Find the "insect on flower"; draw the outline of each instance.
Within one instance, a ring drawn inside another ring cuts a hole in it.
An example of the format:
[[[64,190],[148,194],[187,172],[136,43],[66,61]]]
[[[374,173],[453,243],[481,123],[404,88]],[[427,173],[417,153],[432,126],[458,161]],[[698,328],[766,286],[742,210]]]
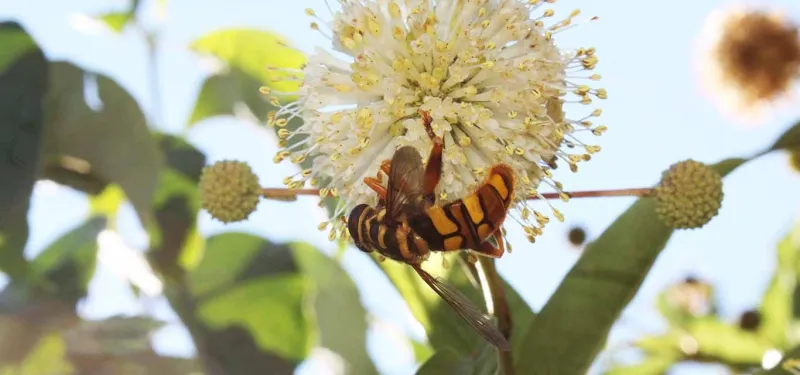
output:
[[[363,203],[374,207],[379,199],[362,180],[373,173],[402,146],[414,147],[423,156],[432,146],[428,130],[448,144],[441,154],[441,182],[435,188],[436,198],[446,200],[467,196],[485,181],[495,165],[508,165],[517,180],[508,216],[521,224],[532,243],[550,220],[545,209],[561,222],[564,216],[539,191],[553,189],[565,201],[570,198],[552,172],[558,165],[573,172],[601,148],[580,140],[585,135],[601,135],[607,128],[592,121],[603,112],[598,108],[577,116],[567,113],[569,106],[595,105],[595,99],[606,99],[607,90],[592,86],[601,76],[592,73],[599,60],[594,48],[563,49],[554,42],[558,34],[576,25],[577,9],[556,20],[551,0],[327,0],[330,17],[323,17],[310,8],[305,11],[313,20],[310,27],[330,40],[330,48],[316,48],[301,69],[274,66],[270,71],[276,81],[293,82],[297,90],[262,89],[276,109],[268,114],[268,124],[277,128],[280,149],[274,157],[274,162],[291,161],[304,167],[283,181],[288,188],[318,187],[321,198],[335,200],[334,213],[318,227],[329,232],[330,240],[348,235],[341,218]],[[423,127],[420,110],[430,114],[430,127]],[[300,118],[303,124],[290,128],[289,122]],[[532,197],[539,198],[536,208],[528,201]],[[449,237],[454,246],[458,239]]]
[[[457,251],[466,249],[483,256],[498,258],[504,254],[504,243],[501,227],[513,199],[515,178],[509,166],[501,164],[493,166],[485,182],[466,197],[440,205],[435,204],[436,196],[434,191],[440,180],[442,159],[443,141],[430,130],[430,117],[425,113],[421,114],[433,145],[425,167],[417,149],[411,146],[403,146],[396,150],[391,160],[381,163],[381,171],[388,176],[387,187],[382,187],[380,171],[377,178],[367,177],[363,181],[378,194],[379,201],[376,207],[361,203],[351,211],[347,220],[347,226],[356,246],[364,252],[376,251],[383,256],[410,265],[429,286],[484,337],[494,345],[503,350],[509,350],[508,341],[484,314],[455,289],[439,279],[432,276],[421,268],[421,262],[427,258],[431,251]]]

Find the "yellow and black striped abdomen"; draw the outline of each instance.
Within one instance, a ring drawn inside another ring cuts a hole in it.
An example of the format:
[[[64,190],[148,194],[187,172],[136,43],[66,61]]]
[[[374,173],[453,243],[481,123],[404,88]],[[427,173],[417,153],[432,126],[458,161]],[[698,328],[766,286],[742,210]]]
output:
[[[351,211],[348,217],[347,223],[348,231],[358,249],[365,252],[372,252],[373,250],[372,242],[369,235],[369,229],[368,224],[372,218],[373,220],[377,212],[373,208],[365,204],[360,204]]]
[[[490,171],[484,183],[477,188],[473,193],[462,199],[430,208],[423,214],[410,218],[409,223],[413,229],[428,242],[432,251],[450,251],[464,249],[470,249],[479,250],[480,244],[491,237],[504,221],[508,210],[513,201],[515,182],[512,170],[507,165],[495,165]]]
[[[347,221],[348,230],[355,244],[361,251],[368,252],[376,251],[387,258],[408,263],[417,263],[430,251],[426,242],[419,236],[415,234],[406,225],[385,225],[379,219],[382,214],[364,203],[355,207],[351,212]]]

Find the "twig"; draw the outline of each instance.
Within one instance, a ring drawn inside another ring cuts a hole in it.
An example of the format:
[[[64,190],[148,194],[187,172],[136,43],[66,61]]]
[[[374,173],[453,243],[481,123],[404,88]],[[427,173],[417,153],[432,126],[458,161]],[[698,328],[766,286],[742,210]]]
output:
[[[652,192],[652,188],[634,188],[630,189],[595,190],[589,191],[565,192],[570,198],[610,197],[623,197],[627,196],[640,197],[646,197]],[[319,195],[319,189],[298,189],[276,188],[262,188],[262,196],[267,199],[286,200],[293,200],[300,195]],[[551,199],[560,199],[560,193],[542,193],[540,198]],[[528,200],[539,200],[540,196],[530,196]]]

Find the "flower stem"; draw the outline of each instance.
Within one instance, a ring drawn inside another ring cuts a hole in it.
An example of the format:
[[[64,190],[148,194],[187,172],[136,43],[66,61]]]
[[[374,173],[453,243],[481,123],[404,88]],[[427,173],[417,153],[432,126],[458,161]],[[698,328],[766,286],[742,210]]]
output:
[[[495,266],[495,259],[484,257],[478,257],[480,267],[484,277],[481,278],[483,288],[488,290],[491,297],[493,309],[493,315],[498,318],[498,328],[505,338],[510,342],[512,330],[512,321],[511,312],[505,294],[504,286]],[[507,375],[514,375],[512,351],[499,351],[500,361],[501,373]]]
[[[649,196],[652,191],[652,188],[634,188],[630,189],[594,190],[587,191],[565,192],[570,198],[609,197],[622,197],[626,196],[641,197]],[[297,189],[275,188],[262,188],[262,197],[267,199],[286,200],[294,200],[300,195],[319,195],[319,189]],[[546,199],[556,199],[560,198],[560,193],[544,193],[540,195]],[[530,196],[528,200],[536,200],[541,198],[538,196]]]

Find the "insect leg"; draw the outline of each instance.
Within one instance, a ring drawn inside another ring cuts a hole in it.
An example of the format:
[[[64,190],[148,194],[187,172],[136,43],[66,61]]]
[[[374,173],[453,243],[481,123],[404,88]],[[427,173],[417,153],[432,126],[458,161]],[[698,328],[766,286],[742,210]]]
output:
[[[366,185],[376,192],[381,200],[385,200],[387,195],[386,187],[384,188],[379,178],[371,177],[366,177],[362,180]]]
[[[481,243],[478,249],[472,249],[482,255],[487,256],[493,258],[501,258],[505,251],[504,238],[503,240],[502,230],[497,230],[493,236],[494,242],[496,242],[496,246],[490,239]]]
[[[388,176],[390,172],[391,160],[385,160],[381,163],[380,168],[380,170],[385,174]]]
[[[421,116],[427,133],[433,142],[433,146],[429,155],[424,175],[424,192],[428,201],[432,204],[435,200],[434,192],[440,180],[442,168],[442,155],[444,144],[443,139],[435,135],[431,126],[432,120],[428,112],[420,111]]]

